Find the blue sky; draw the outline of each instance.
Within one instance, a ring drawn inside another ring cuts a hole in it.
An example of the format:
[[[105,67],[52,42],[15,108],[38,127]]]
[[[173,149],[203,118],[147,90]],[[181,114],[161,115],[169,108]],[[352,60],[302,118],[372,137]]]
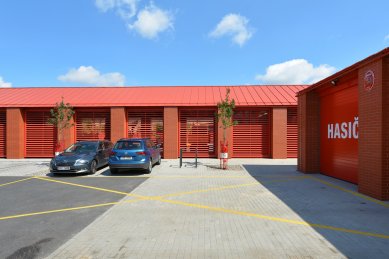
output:
[[[353,1],[349,0],[335,1],[276,0],[272,1],[236,0],[181,1],[163,0],[65,0],[61,1],[45,0],[28,1],[24,0],[1,0],[0,5],[0,86],[7,87],[44,86],[74,86],[115,85],[138,86],[183,85],[232,85],[255,84],[294,84],[311,83],[389,46],[389,0]]]

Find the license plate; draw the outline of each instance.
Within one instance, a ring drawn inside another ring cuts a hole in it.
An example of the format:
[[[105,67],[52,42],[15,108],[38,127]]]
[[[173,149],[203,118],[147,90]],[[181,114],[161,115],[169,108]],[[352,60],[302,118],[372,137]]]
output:
[[[121,157],[121,160],[132,160],[132,157]]]
[[[68,166],[60,166],[56,169],[61,170],[70,170],[70,167]]]

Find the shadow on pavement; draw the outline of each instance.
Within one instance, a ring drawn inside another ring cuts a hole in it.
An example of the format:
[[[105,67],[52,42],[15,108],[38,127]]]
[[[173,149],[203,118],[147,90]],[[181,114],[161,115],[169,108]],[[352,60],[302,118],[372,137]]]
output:
[[[383,206],[343,191],[339,190],[310,178],[304,178],[305,174],[296,171],[296,165],[243,165],[249,174],[287,206],[303,220],[309,223],[320,224],[340,228],[380,234],[389,235],[389,210]],[[347,257],[352,258],[389,258],[389,239],[339,231],[315,227],[314,229],[323,237]],[[357,191],[357,186],[352,184],[318,174],[311,175],[323,180],[353,191]]]

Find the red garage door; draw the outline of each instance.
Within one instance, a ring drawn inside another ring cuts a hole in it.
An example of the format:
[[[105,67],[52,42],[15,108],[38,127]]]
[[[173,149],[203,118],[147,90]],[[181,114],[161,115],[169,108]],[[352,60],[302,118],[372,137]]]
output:
[[[163,110],[159,109],[151,110],[146,110],[128,109],[128,138],[149,138],[153,140],[157,144],[163,144],[164,134],[163,114]]]
[[[0,157],[5,157],[6,155],[6,112],[0,110]]]
[[[287,111],[287,157],[290,158],[297,158],[298,144],[298,134],[297,113],[297,108],[288,108]]]
[[[331,89],[328,89],[320,93],[320,169],[322,173],[334,177],[354,183],[358,182],[357,172],[358,164],[358,94],[357,79],[355,79],[337,86]]]
[[[179,134],[180,138],[180,146],[183,150],[183,157],[194,157],[197,148],[198,157],[216,157],[215,146],[215,110],[180,110],[179,118],[180,124]]]
[[[34,158],[35,157],[51,157],[54,155],[56,139],[57,134],[55,129],[53,125],[48,124],[48,120],[50,117],[50,111],[26,111],[25,118],[26,116],[26,157]]]
[[[76,141],[91,140],[96,140],[101,139],[110,140],[110,110],[105,109],[103,110],[76,110]]]
[[[270,109],[259,109],[257,110],[236,110],[234,114],[234,121],[237,121],[238,124],[233,127],[233,157],[260,158],[270,157],[270,115],[269,117]]]

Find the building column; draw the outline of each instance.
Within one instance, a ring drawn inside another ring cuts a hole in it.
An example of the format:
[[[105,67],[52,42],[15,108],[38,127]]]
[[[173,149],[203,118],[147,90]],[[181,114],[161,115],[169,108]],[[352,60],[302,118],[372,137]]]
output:
[[[359,192],[381,200],[389,200],[389,161],[388,157],[389,151],[389,81],[389,57],[383,59],[360,68],[358,72],[358,83],[359,93],[358,110],[359,116],[358,121],[359,125],[358,148],[358,186]],[[365,87],[365,77],[368,71],[374,72],[374,86],[368,91]]]
[[[25,126],[23,110],[20,108],[7,108],[6,115],[6,155],[8,159],[17,159],[24,158],[25,154]]]
[[[320,172],[320,96],[315,92],[313,91],[308,93],[304,93],[298,96],[298,170],[305,173],[315,173]]]
[[[176,159],[179,155],[178,156],[179,150],[178,145],[179,131],[179,127],[178,129],[179,123],[178,108],[176,107],[164,107],[164,144],[163,148],[164,152],[164,158],[169,159]]]
[[[274,107],[272,110],[272,158],[275,159],[286,159],[287,157],[287,108],[283,107]]]
[[[111,107],[110,113],[111,119],[110,123],[111,125],[111,141],[114,143],[118,140],[122,138],[126,138],[127,134],[126,129],[127,129],[126,108],[124,107]]]

